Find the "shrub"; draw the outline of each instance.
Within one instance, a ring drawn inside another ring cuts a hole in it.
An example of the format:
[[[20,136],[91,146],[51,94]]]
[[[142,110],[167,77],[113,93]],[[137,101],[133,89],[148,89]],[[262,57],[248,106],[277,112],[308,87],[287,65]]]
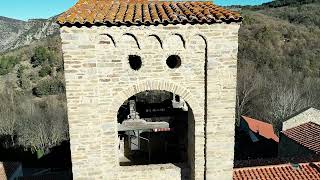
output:
[[[17,71],[17,79],[18,77],[17,83],[19,87],[25,90],[31,88],[31,83],[28,77],[25,73],[25,70],[29,68],[28,67],[23,65],[20,65]]]
[[[41,80],[32,91],[34,96],[40,96],[38,97],[45,95],[54,95],[64,93],[65,87],[63,81],[57,78],[48,78]]]
[[[19,80],[19,87],[24,90],[27,90],[31,88],[32,86],[30,80],[25,76],[24,76],[20,79]]]
[[[38,47],[37,49],[36,47],[34,54],[31,58],[31,65],[32,63],[33,67],[37,67],[42,64],[47,63],[51,65],[53,65],[56,61],[56,57],[53,51],[51,51],[46,48],[42,47]]]
[[[17,78],[21,78],[23,75],[25,69],[27,69],[27,66],[21,65],[18,67],[17,74]]]
[[[40,77],[44,77],[52,74],[52,69],[49,65],[46,65],[42,66],[42,67],[39,71],[39,75]]]
[[[2,56],[4,57],[0,57],[0,75],[5,75],[9,73],[15,66],[19,61],[17,57],[9,56]]]

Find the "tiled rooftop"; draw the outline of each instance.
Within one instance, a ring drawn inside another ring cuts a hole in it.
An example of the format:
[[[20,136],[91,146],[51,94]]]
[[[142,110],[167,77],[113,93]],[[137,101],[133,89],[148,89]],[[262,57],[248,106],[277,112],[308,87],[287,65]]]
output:
[[[292,128],[286,130],[282,132],[284,135],[302,145],[318,154],[320,154],[320,125],[317,124],[312,122],[308,122]]]
[[[61,25],[100,25],[104,24],[109,26],[116,25],[137,25],[180,24],[184,24],[189,23],[194,24],[205,23],[238,22],[242,20],[242,18],[239,13],[230,11],[212,4],[212,2],[183,2],[161,1],[135,0],[79,0],[73,7],[58,17],[57,22]]]
[[[300,164],[297,168],[292,166],[291,164],[276,165],[270,166],[253,167],[247,168],[242,168],[234,169],[233,178],[233,180],[319,180],[320,178],[320,163],[318,162],[316,163],[306,163]]]
[[[272,125],[268,123],[248,117],[244,116],[241,117],[247,122],[250,129],[252,131],[255,133],[257,133],[262,136],[268,139],[272,139],[277,142],[279,142],[279,138],[278,137],[275,133]]]

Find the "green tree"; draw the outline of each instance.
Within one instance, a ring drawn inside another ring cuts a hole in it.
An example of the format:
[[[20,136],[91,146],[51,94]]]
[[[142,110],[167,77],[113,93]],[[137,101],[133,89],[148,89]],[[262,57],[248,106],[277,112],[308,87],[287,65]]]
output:
[[[53,51],[48,50],[47,48],[41,47],[37,47],[35,50],[34,54],[31,58],[31,65],[32,63],[33,67],[37,67],[43,64],[48,64],[52,66],[56,61],[56,57]]]
[[[31,88],[31,84],[30,80],[25,72],[28,68],[28,67],[24,65],[20,65],[17,71],[17,79],[18,77],[17,83],[20,88],[26,90],[30,88]]]
[[[0,57],[0,75],[5,75],[9,73],[15,66],[19,61],[17,57],[11,56],[2,56],[4,57]]]

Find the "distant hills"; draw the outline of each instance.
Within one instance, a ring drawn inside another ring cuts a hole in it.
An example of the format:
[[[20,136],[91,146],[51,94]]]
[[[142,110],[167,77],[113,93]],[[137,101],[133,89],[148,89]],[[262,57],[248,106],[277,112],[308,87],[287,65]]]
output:
[[[261,6],[276,7],[281,7],[285,6],[300,5],[314,3],[318,1],[319,0],[274,0],[276,1],[267,2],[269,3],[265,3]]]
[[[37,40],[45,38],[52,35],[58,34],[59,26],[53,22],[55,22],[56,17],[48,19],[35,19],[27,21],[22,21],[0,16],[0,53],[20,47],[28,45]]]

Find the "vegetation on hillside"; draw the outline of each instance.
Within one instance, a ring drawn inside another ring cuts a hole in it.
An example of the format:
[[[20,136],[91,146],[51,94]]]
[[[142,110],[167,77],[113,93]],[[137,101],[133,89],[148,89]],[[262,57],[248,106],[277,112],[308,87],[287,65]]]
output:
[[[1,57],[0,58],[0,75],[5,75],[12,71],[12,70],[19,61],[17,57],[11,56],[3,56]]]
[[[277,7],[290,6],[294,6],[306,4],[313,3],[317,1],[318,0],[277,0],[273,1],[263,4],[262,8],[264,6],[265,6],[273,8]]]
[[[240,29],[239,46],[238,93],[237,100],[238,104],[237,111],[237,117],[239,121],[240,115],[247,115],[273,123],[277,131],[281,130],[281,123],[289,116],[311,106],[320,108],[320,33],[319,18],[316,16],[319,12],[316,7],[320,7],[320,3],[306,4],[293,3],[288,6],[273,8],[268,8],[261,6],[258,10],[254,10],[250,7],[242,10],[244,21]],[[304,9],[304,11],[299,10]]]
[[[0,56],[0,71],[2,78],[6,76],[15,76],[16,81],[5,81],[0,90],[0,134],[1,144],[3,148],[10,148],[14,147],[23,149],[34,152],[40,150],[46,152],[51,148],[58,145],[62,142],[68,140],[68,126],[66,108],[65,90],[63,68],[63,64],[59,38],[54,37],[42,42],[37,42],[27,47],[20,48]]]
[[[2,145],[8,148],[11,147],[23,147],[24,149],[33,151],[42,150],[46,151],[48,149],[58,145],[63,141],[68,140],[68,129],[66,113],[66,104],[63,96],[49,96],[36,100],[29,95],[24,94],[20,92],[14,91],[10,85],[6,85],[5,90],[0,93],[0,112],[1,116],[0,133],[2,137],[10,137],[2,140]]]

